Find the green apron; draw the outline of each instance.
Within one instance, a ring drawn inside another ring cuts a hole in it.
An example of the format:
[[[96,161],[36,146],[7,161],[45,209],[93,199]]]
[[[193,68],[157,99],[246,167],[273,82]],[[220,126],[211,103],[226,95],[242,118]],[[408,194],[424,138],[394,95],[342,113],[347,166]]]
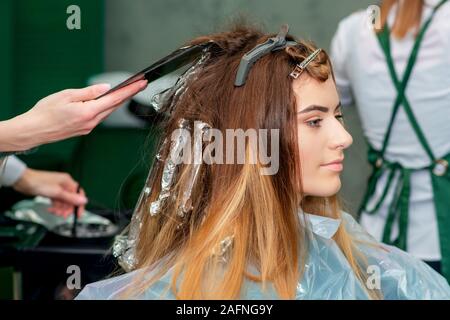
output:
[[[435,157],[416,119],[405,94],[405,90],[416,60],[422,39],[436,12],[447,0],[442,0],[434,9],[431,15],[424,24],[419,33],[414,45],[401,83],[397,76],[391,54],[390,43],[390,32],[387,23],[384,27],[383,31],[377,34],[378,39],[385,55],[391,78],[397,90],[397,97],[393,106],[391,117],[381,150],[377,150],[369,144],[368,159],[373,169],[368,181],[368,186],[359,211],[359,215],[364,211],[369,214],[374,214],[378,211],[391,187],[392,182],[395,176],[399,176],[392,201],[389,206],[388,213],[383,233],[382,241],[388,244],[394,245],[406,251],[407,247],[407,237],[411,172],[415,170],[429,170],[433,188],[434,202],[437,218],[441,252],[441,272],[450,283],[450,173],[447,166],[450,161],[450,153],[439,160]],[[384,157],[395,118],[400,106],[402,106],[422,146],[425,150],[430,160],[430,165],[422,168],[411,168],[405,167],[400,164],[387,161]],[[368,210],[367,205],[374,192],[378,181],[385,171],[388,175],[386,185],[380,198],[372,208]],[[399,233],[395,239],[391,239],[392,228],[395,221],[398,221]]]

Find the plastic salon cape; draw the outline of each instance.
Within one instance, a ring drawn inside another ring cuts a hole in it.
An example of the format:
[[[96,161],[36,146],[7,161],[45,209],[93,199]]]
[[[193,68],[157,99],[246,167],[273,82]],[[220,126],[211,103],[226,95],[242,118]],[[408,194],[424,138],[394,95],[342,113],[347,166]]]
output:
[[[349,214],[343,212],[342,219],[333,219],[316,215],[305,214],[306,225],[310,239],[309,252],[303,276],[297,286],[296,299],[365,299],[369,298],[361,283],[356,277],[342,252],[332,238],[341,223],[344,223],[345,228],[355,239],[364,241],[364,245],[356,242],[357,247],[365,254],[368,264],[368,277],[378,276],[378,280],[370,282],[371,288],[378,285],[385,299],[450,299],[450,287],[445,279],[423,262],[395,247],[378,243],[368,234],[362,228]],[[140,269],[119,276],[90,284],[88,284],[75,299],[114,299],[133,282],[133,277]],[[174,299],[171,289],[165,290],[171,282],[171,269],[166,274],[136,299]],[[275,291],[270,285],[264,293],[260,284],[245,279],[241,293],[241,299],[278,299]]]

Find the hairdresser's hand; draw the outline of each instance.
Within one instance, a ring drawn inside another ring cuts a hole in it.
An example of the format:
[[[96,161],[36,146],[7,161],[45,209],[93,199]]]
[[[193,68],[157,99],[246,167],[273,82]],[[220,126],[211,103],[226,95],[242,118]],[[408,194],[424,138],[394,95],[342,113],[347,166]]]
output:
[[[79,216],[81,215],[87,202],[84,190],[80,189],[80,193],[77,194],[78,183],[72,179],[70,175],[66,173],[44,171],[27,168],[21,178],[12,187],[17,191],[27,195],[48,197],[52,200],[52,205],[48,211],[60,216],[66,217],[73,214],[75,206],[79,206]]]
[[[5,134],[9,132],[10,136],[8,140],[13,141],[11,146],[5,146],[1,151],[19,151],[26,150],[45,143],[53,142],[76,136],[85,135],[91,132],[95,126],[103,120],[125,101],[142,90],[147,86],[147,80],[141,80],[109,94],[97,100],[94,99],[109,90],[110,86],[106,84],[101,84],[79,89],[70,89],[61,91],[53,94],[42,99],[31,109],[27,112],[3,123]],[[5,129],[7,124],[8,130]]]

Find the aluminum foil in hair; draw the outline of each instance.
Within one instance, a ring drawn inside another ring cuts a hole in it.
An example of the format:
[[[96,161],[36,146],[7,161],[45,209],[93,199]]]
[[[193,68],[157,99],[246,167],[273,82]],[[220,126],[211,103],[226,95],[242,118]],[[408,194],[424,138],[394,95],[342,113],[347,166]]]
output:
[[[168,140],[166,137],[163,142],[156,155],[156,159],[159,161],[163,161],[163,153],[166,146],[168,142]]]
[[[199,121],[195,121],[194,129],[194,133],[193,162],[192,167],[188,181],[182,195],[182,203],[177,213],[181,217],[183,217],[193,209],[192,204],[192,198],[191,200],[192,191],[197,182],[202,163],[203,145],[203,135],[208,132],[211,127],[210,125],[204,122]]]
[[[210,58],[210,54],[208,48],[205,48],[200,59],[181,75],[176,82],[174,86],[154,95],[151,100],[150,104],[157,112],[161,112],[165,113],[169,116],[172,114],[178,102],[182,97],[186,90],[188,82],[196,79],[199,73],[206,61]],[[170,100],[170,105],[168,106]]]
[[[185,131],[180,129],[187,129],[189,128],[187,119],[180,119],[178,125],[179,130],[176,133],[172,138],[170,149],[169,156],[165,161],[161,179],[161,189],[157,199],[150,204],[149,212],[152,217],[160,213],[163,205],[166,200],[170,195],[170,189],[173,183],[174,178],[176,171],[178,161],[182,155],[182,152],[185,146],[189,141],[188,137],[185,136]]]
[[[157,215],[161,211],[163,203],[170,195],[170,191],[175,173],[176,163],[172,160],[179,156],[187,140],[179,129],[179,136],[175,138],[172,142],[169,154],[169,159],[163,159],[162,154],[167,143],[167,139],[165,139],[156,156],[157,161],[151,170],[147,178],[146,186],[142,191],[133,214],[128,231],[127,231],[116,237],[113,247],[113,255],[117,258],[120,265],[127,271],[133,270],[137,264],[135,250],[137,238],[142,227],[142,218],[140,214],[144,201],[151,193],[150,183],[150,179],[158,170],[160,164],[164,162],[164,167],[161,182],[161,191],[156,201],[151,203],[149,209],[151,216]],[[158,112],[164,112],[169,115],[171,115],[176,105],[186,90],[187,84],[191,79],[194,80],[198,75],[201,68],[210,57],[209,51],[205,49],[200,59],[177,79],[176,84],[172,87],[161,92],[153,97],[151,101],[152,107]],[[182,209],[183,213],[188,211],[191,191],[184,198]],[[188,121],[182,118],[179,123],[179,128],[188,128]],[[194,185],[197,178],[198,172],[194,171],[192,179]],[[167,111],[162,109],[167,106],[171,97],[172,99]]]
[[[214,250],[213,252],[213,256],[216,256],[221,262],[225,263],[227,262],[227,258],[226,257],[234,241],[234,234],[224,238],[219,244],[219,248]]]
[[[176,136],[172,138],[168,159],[163,159],[163,153],[169,140],[164,140],[157,153],[155,162],[147,177],[145,185],[141,193],[134,211],[128,230],[120,235],[116,236],[113,246],[113,256],[117,258],[119,264],[124,270],[128,272],[134,269],[138,263],[135,250],[139,234],[142,229],[142,219],[141,212],[146,199],[151,193],[151,182],[158,171],[160,166],[164,165],[161,183],[161,190],[156,201],[150,203],[150,214],[153,216],[159,213],[164,202],[170,195],[170,187],[172,186],[176,167],[176,161],[181,155],[182,150],[188,141],[182,130],[178,130]],[[189,122],[184,119],[180,119],[178,126],[179,129],[189,129]],[[205,127],[202,124],[201,128]]]
[[[117,258],[119,264],[124,270],[128,272],[134,269],[137,265],[137,261],[135,251],[137,239],[140,232],[142,228],[142,218],[140,213],[143,203],[144,198],[151,192],[151,188],[148,186],[151,175],[154,170],[152,169],[147,178],[146,182],[146,186],[142,191],[139,198],[131,219],[129,227],[125,232],[115,237],[115,240],[113,246],[112,253],[115,258]]]
[[[137,265],[137,261],[135,251],[136,244],[134,240],[129,239],[127,235],[117,235],[115,239],[113,246],[113,255],[117,260],[119,265],[127,272],[132,271]]]
[[[156,94],[151,98],[150,103],[150,104],[156,112],[162,112],[163,105],[164,106],[167,102],[168,100],[173,87],[170,87]]]
[[[137,260],[135,250],[139,234],[142,228],[142,217],[141,212],[146,199],[151,193],[151,182],[159,168],[161,161],[161,155],[167,143],[166,139],[160,147],[156,156],[157,159],[149,172],[146,181],[145,186],[141,192],[133,213],[129,227],[126,231],[116,237],[113,245],[112,252],[113,256],[117,259],[119,264],[124,270],[128,272],[132,270],[136,267],[138,261]]]

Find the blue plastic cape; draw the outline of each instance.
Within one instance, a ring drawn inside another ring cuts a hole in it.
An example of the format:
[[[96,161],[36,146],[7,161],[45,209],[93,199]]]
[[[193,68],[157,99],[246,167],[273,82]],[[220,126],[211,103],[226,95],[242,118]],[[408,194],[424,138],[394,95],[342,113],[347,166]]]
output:
[[[376,242],[349,214],[342,212],[342,219],[333,219],[317,215],[305,214],[305,222],[311,236],[309,251],[304,273],[297,287],[296,299],[369,299],[367,290],[380,289],[385,299],[450,299],[450,287],[445,279],[426,264],[398,248]],[[340,223],[344,223],[346,229],[356,241],[356,245],[368,259],[368,278],[365,289],[357,278],[339,247],[332,238],[338,229]],[[130,272],[123,275],[87,285],[75,299],[118,299],[119,295],[133,282],[133,277],[143,269]],[[171,269],[165,275],[136,299],[174,299],[172,291],[166,290],[171,282]],[[275,291],[271,287],[268,291],[262,292],[260,284],[246,279],[243,285],[241,299],[278,299]]]

